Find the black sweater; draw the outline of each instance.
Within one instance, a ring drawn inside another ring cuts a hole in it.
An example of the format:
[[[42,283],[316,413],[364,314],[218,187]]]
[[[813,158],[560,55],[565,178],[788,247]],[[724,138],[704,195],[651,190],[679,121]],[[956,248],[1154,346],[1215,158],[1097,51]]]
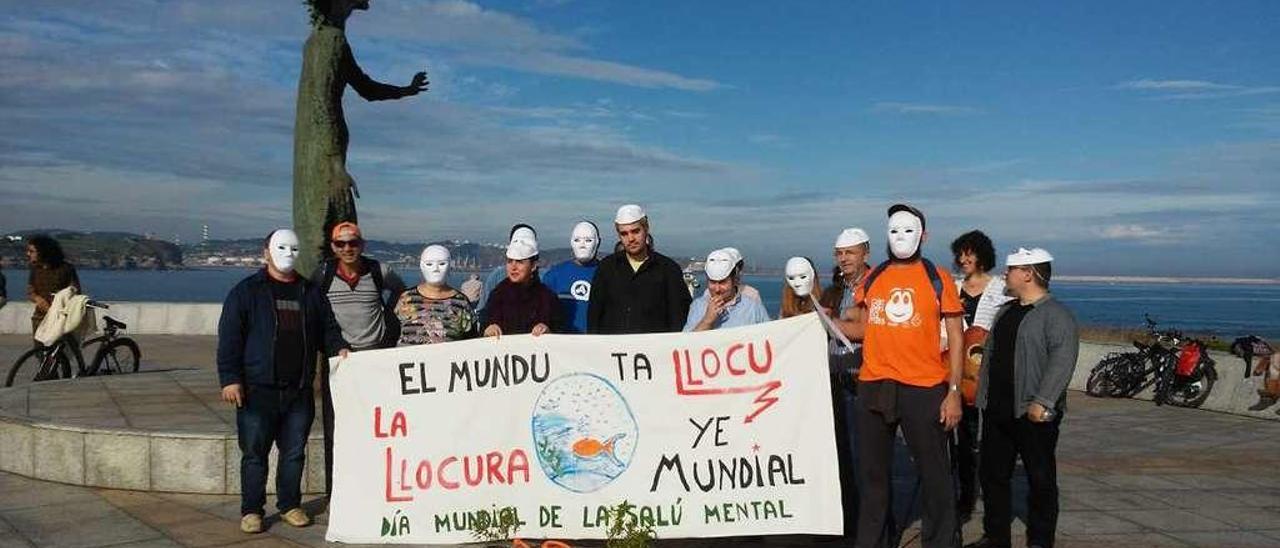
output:
[[[593,279],[588,311],[588,332],[594,334],[617,334],[663,332],[678,332],[683,328],[692,298],[684,281],[682,269],[671,259],[653,251],[638,271],[633,271],[625,253],[620,251],[601,260]]]

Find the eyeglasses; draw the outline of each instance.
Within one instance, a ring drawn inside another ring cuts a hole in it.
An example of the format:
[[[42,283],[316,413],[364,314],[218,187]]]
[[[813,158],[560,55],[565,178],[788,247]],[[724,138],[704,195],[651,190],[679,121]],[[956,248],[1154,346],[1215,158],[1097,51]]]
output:
[[[356,239],[354,240],[333,240],[332,242],[335,247],[340,248],[355,247],[359,247],[363,244],[363,240]]]

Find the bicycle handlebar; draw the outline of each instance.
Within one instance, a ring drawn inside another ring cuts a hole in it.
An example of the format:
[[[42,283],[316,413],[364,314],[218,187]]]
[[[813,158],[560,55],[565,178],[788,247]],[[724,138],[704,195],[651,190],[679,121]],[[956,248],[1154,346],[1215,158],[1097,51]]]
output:
[[[107,304],[99,301],[94,300],[90,300],[86,302],[87,306],[95,308],[105,309],[109,309],[111,307]]]

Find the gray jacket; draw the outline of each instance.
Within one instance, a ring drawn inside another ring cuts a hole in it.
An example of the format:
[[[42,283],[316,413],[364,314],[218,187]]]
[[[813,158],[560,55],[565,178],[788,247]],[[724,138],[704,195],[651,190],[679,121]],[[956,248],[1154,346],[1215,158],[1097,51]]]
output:
[[[1034,401],[1049,409],[1065,411],[1065,392],[1075,369],[1079,348],[1079,341],[1076,321],[1071,311],[1049,294],[1034,303],[1019,325],[1014,360],[1014,418],[1024,415],[1029,404]],[[987,406],[990,361],[994,355],[994,333],[985,340],[983,359],[980,371],[976,405],[982,410]],[[1016,298],[1001,307],[992,324],[993,328],[1010,306],[1017,303]]]

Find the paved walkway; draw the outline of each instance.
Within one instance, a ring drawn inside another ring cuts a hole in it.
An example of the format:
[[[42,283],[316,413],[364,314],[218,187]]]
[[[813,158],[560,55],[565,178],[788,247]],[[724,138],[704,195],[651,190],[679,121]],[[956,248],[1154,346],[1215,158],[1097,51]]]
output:
[[[1059,546],[1278,546],[1280,539],[1280,423],[1194,410],[1156,407],[1147,402],[1091,399],[1073,392],[1059,450],[1062,511],[1059,526]],[[174,495],[74,487],[0,474],[0,546],[134,547],[153,546],[274,546],[323,545],[325,514],[318,515],[319,526],[297,530],[274,521],[266,534],[251,537],[238,532],[238,497],[218,495]],[[659,543],[660,547],[727,546],[811,546],[834,545],[814,537],[770,537],[713,541],[671,541]],[[980,516],[966,526],[966,542],[980,536]],[[915,531],[908,531],[904,544],[913,545]],[[312,500],[309,508],[319,512],[319,501]],[[1021,535],[1021,522],[1014,522],[1015,535]],[[573,543],[577,546],[600,546],[596,543]]]

